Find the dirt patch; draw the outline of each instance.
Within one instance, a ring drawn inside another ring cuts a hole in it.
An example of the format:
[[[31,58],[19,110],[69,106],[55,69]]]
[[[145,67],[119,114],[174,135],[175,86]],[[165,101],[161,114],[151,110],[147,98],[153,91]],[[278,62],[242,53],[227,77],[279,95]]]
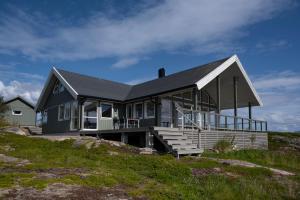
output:
[[[33,188],[17,188],[13,189],[8,192],[6,191],[2,197],[6,199],[23,200],[50,200],[55,199],[62,200],[60,199],[79,200],[84,199],[88,200],[92,200],[96,199],[103,200],[137,199],[139,198],[133,198],[128,195],[124,187],[120,186],[109,188],[93,188],[74,185],[67,185],[60,183],[50,185],[46,188],[42,190],[38,190]]]
[[[287,176],[293,176],[296,174],[283,170],[281,170],[269,167],[262,166],[257,164],[245,161],[240,160],[226,159],[210,158],[206,158],[208,159],[219,162],[220,163],[226,165],[238,166],[247,167],[253,168],[256,167],[267,169],[271,171],[276,175]]]
[[[7,156],[3,154],[0,154],[0,161],[4,162],[5,163],[10,163],[14,164],[19,167],[24,166],[30,164],[30,161],[23,159],[16,158],[11,156]]]
[[[192,169],[192,172],[193,176],[199,177],[203,176],[214,175],[224,175],[232,178],[236,178],[240,176],[239,175],[229,172],[227,172],[221,169],[221,168],[215,167],[217,168],[204,168],[196,169]]]
[[[58,168],[40,169],[33,169],[15,168],[2,168],[0,171],[2,173],[35,173],[37,174],[36,177],[41,179],[46,178],[61,178],[67,175],[78,175],[81,177],[85,177],[89,175],[90,175],[90,171],[87,170],[82,168]]]

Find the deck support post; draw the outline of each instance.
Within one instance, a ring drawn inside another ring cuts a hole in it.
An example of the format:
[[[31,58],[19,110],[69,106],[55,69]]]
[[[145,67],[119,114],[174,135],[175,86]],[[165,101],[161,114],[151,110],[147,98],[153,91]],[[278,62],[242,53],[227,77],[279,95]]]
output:
[[[233,81],[234,97],[234,128],[236,131],[237,127],[237,80],[238,82],[237,77],[233,77]]]
[[[128,142],[128,134],[126,133],[121,133],[121,142],[127,144]]]
[[[217,76],[216,79],[216,89],[217,105],[217,114],[220,114],[221,110],[221,97],[220,92],[221,94],[220,81],[220,76]],[[216,115],[215,123],[216,128],[220,128],[220,116],[218,115]]]
[[[145,147],[152,148],[153,148],[153,134],[149,131],[148,130],[145,134],[146,138],[145,139],[145,144],[146,142]]]
[[[248,124],[249,128],[250,132],[252,128],[252,121],[251,123],[252,117],[252,106],[250,101],[248,104],[248,111],[249,125]]]

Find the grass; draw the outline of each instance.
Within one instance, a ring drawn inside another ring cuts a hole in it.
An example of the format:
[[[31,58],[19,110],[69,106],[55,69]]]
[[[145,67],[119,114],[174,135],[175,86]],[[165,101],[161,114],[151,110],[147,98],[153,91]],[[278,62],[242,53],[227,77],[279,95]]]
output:
[[[260,168],[250,168],[226,166],[207,159],[197,159],[190,157],[185,157],[179,160],[170,155],[141,155],[124,151],[118,148],[103,144],[96,148],[88,150],[84,146],[74,147],[72,139],[60,142],[52,142],[44,139],[32,138],[11,134],[0,134],[0,146],[8,145],[14,148],[14,151],[6,151],[0,148],[0,153],[15,157],[29,160],[32,164],[22,167],[10,166],[6,163],[0,163],[0,169],[16,169],[0,174],[0,188],[11,188],[18,185],[24,187],[33,187],[40,189],[46,188],[48,184],[60,182],[60,183],[81,185],[96,188],[105,186],[110,187],[118,185],[122,185],[127,188],[127,192],[132,196],[137,197],[145,197],[149,199],[295,199],[299,198],[299,175],[291,178],[283,177],[278,181],[269,170]],[[300,162],[298,158],[292,158],[292,163],[283,163],[290,158],[277,158],[273,151],[254,151],[250,150],[223,154],[213,154],[208,156],[216,156],[232,158],[239,158],[259,163],[277,166],[290,169],[298,173]],[[38,173],[39,170],[58,169],[78,169],[85,170],[87,175],[83,177],[79,174],[73,173],[57,177],[45,178],[39,178]],[[214,168],[220,168],[223,172],[219,174],[208,174],[204,176],[194,176],[191,169],[212,169]],[[116,155],[110,155],[108,151],[113,151],[119,153]],[[234,177],[225,175],[230,172],[235,175]],[[22,173],[17,171],[27,170],[29,173]]]
[[[285,149],[280,151],[280,148],[285,147],[289,144],[281,142],[276,141],[273,137],[277,135],[284,136],[287,134],[287,137],[292,138],[299,137],[300,139],[300,134],[286,133],[270,133],[269,136],[269,150],[247,150],[233,151],[225,153],[221,153],[217,154],[212,152],[205,152],[204,156],[211,157],[223,158],[228,159],[236,159],[243,160],[247,161],[266,166],[268,166],[300,173],[300,152],[298,151]]]

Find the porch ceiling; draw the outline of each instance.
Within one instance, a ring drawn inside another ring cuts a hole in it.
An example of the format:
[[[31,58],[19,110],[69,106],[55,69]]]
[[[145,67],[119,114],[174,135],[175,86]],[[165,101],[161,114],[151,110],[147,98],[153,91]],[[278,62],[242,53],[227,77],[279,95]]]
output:
[[[237,77],[238,78],[237,87],[237,107],[241,108],[243,107],[247,107],[249,102],[250,102],[252,106],[259,106],[261,105],[257,98],[256,97],[253,91],[250,87],[245,77],[237,63],[238,62],[234,62],[234,63],[219,75],[220,79],[220,87],[221,105],[221,109],[233,109],[234,107],[234,92],[233,77]],[[217,102],[217,91],[216,78],[215,78],[205,86],[202,88],[207,91],[212,98]]]

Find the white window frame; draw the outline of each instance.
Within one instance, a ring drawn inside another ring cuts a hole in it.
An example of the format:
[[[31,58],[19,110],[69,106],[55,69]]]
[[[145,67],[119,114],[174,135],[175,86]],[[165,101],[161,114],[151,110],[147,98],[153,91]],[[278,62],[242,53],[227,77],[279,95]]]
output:
[[[79,107],[80,108],[78,104],[78,101],[74,101],[71,103],[70,118],[70,129],[71,131],[78,130],[79,128],[79,119],[78,119],[79,117],[79,109],[80,111]],[[78,125],[77,128],[73,128],[73,119],[77,119],[78,121]],[[77,115],[72,115],[72,114],[75,108],[76,110],[77,108]]]
[[[64,120],[65,110],[65,104],[59,104],[58,107],[58,119],[57,117],[58,121],[63,121]],[[60,117],[61,105],[62,107],[63,105],[63,115],[61,119]]]
[[[134,103],[134,107],[133,112],[134,110],[133,117],[138,119],[142,119],[144,114],[144,106],[143,102],[137,102],[139,103]],[[137,105],[140,104],[142,105],[142,113],[141,117],[138,118],[136,115],[136,105]]]
[[[24,113],[20,110],[12,110],[12,115],[17,116],[22,116],[23,114]],[[20,114],[16,114],[15,111],[20,111],[21,113]]]
[[[96,109],[97,107],[96,112],[96,117],[85,117],[84,114],[84,102],[82,105],[82,111],[81,118],[82,116],[82,121],[81,126],[82,124],[82,130],[97,131],[99,126],[99,120],[98,122],[99,112],[99,102],[93,101],[84,101],[87,102],[96,102],[97,104]],[[96,127],[97,128],[93,129],[84,128],[84,119],[87,118],[96,118]]]
[[[145,101],[144,104],[144,114],[145,118],[150,119],[151,118],[155,118],[155,103],[151,101]],[[147,104],[149,103],[153,103],[154,107],[153,116],[148,116],[147,111]]]
[[[114,110],[113,112],[114,109],[113,104],[114,103],[105,102],[100,102],[100,117],[104,119],[112,119],[113,117]],[[102,106],[103,104],[110,105],[111,105],[111,117],[103,117],[102,114]]]
[[[69,120],[70,119],[71,111],[71,104],[72,103],[68,102],[66,104],[65,102],[64,109],[64,120]],[[69,112],[67,112],[67,109],[69,109]],[[67,113],[69,113],[69,114],[67,117]]]
[[[48,111],[49,110],[45,109],[42,114],[42,124],[47,124],[48,120]]]

